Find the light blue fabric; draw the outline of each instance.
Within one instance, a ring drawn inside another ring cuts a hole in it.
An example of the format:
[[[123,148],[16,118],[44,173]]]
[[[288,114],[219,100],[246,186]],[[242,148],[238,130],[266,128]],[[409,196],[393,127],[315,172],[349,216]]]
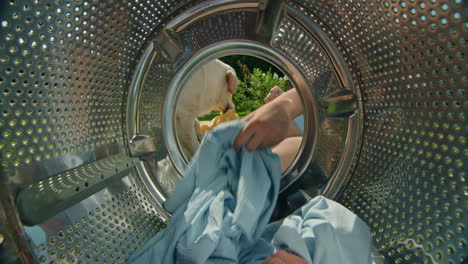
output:
[[[258,248],[268,248],[269,244],[274,247],[275,251],[282,249],[300,256],[309,263],[318,264],[347,263],[371,263],[371,235],[368,227],[363,221],[350,211],[341,205],[322,196],[318,196],[311,200],[304,206],[283,220],[275,223],[269,224],[263,233],[262,239],[258,241]],[[259,254],[253,251],[253,255]],[[248,262],[251,263],[261,263],[259,262]]]
[[[150,240],[143,248],[130,258],[130,263],[259,263],[279,249],[284,249],[300,256],[310,263],[370,263],[370,235],[367,226],[358,218],[344,207],[323,197],[316,198],[307,205],[282,221],[267,225],[275,205],[278,194],[280,175],[280,162],[278,156],[272,153],[270,148],[249,152],[243,149],[239,152],[235,151],[232,146],[235,137],[244,125],[243,121],[234,121],[220,125],[211,133],[205,136],[199,150],[192,160],[184,177],[164,206],[173,215],[167,227]]]
[[[304,133],[304,115],[299,115],[301,116],[296,117],[294,120],[295,123],[299,129],[301,133],[302,136]]]

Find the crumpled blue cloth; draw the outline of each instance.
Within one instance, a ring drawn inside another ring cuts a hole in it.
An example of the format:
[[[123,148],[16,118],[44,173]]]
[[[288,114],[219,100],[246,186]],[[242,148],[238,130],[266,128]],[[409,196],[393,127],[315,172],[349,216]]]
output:
[[[300,131],[301,135],[305,134],[304,133],[304,115],[302,115],[304,114],[300,115],[294,119],[294,121],[296,125]]]
[[[268,224],[278,195],[281,172],[279,156],[271,152],[270,148],[249,152],[244,148],[238,152],[233,149],[233,141],[244,125],[243,121],[232,121],[218,126],[213,132],[206,135],[197,153],[193,158],[183,178],[164,205],[173,216],[166,228],[148,241],[146,245],[129,259],[129,263],[260,263],[276,251],[282,249],[300,256],[310,263],[370,263],[370,232],[365,223],[344,207],[323,197],[317,197],[302,208],[282,221]]]

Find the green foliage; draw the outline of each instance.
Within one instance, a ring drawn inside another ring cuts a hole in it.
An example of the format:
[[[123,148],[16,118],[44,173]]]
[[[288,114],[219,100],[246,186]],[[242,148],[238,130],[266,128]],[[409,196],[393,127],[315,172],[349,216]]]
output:
[[[241,112],[249,112],[258,108],[264,104],[264,99],[268,94],[271,88],[277,86],[284,90],[291,89],[287,79],[283,77],[279,77],[277,73],[273,73],[271,69],[265,72],[255,67],[251,73],[245,65],[242,69],[244,79],[239,80],[239,85],[237,91],[233,97],[233,101],[236,106],[236,111]]]
[[[253,56],[243,55],[231,55],[229,56],[221,57],[220,60],[234,68],[238,76],[239,80],[244,80],[245,76],[244,77],[245,72],[243,71],[243,67],[247,66],[249,69],[253,69],[257,68],[264,72],[271,71],[281,76],[284,74],[277,68],[275,66],[264,60]]]

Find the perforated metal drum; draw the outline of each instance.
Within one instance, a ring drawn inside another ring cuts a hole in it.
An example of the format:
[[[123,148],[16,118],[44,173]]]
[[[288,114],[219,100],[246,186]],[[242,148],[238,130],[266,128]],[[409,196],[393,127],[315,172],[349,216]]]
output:
[[[187,163],[181,152],[174,127],[174,109],[184,81],[201,65],[211,59],[233,54],[247,54],[267,60],[286,73],[299,92],[304,104],[306,128],[299,155],[283,176],[281,183],[283,194],[300,193],[305,200],[321,193],[338,201],[360,216],[371,228],[375,247],[388,263],[463,263],[468,257],[466,158],[467,154],[466,95],[467,73],[464,55],[467,47],[466,4],[462,0],[444,1],[428,0],[284,1],[226,0],[204,1],[77,1],[73,0],[27,1],[10,0],[0,2],[0,153],[1,157],[0,200],[0,263],[123,263],[164,227],[171,216],[160,205],[172,191]]]

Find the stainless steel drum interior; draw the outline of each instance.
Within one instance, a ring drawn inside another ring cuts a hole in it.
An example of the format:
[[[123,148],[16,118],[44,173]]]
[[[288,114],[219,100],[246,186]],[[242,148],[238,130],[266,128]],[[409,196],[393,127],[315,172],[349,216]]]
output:
[[[362,218],[370,226],[376,251],[389,263],[460,263],[468,259],[467,205],[468,191],[465,166],[467,161],[466,95],[467,73],[464,55],[467,47],[466,4],[461,0],[377,0],[335,1],[313,0],[275,1],[270,0],[158,1],[71,1],[27,1],[9,0],[0,2],[0,205],[0,263],[123,263],[166,225],[171,216],[160,205],[172,191],[187,163],[178,146],[173,121],[177,98],[184,81],[198,66],[211,59],[232,54],[247,54],[267,60],[285,72],[301,95],[305,112],[306,128],[300,153],[281,179],[282,194],[299,193],[306,200],[321,194],[337,200]]]

